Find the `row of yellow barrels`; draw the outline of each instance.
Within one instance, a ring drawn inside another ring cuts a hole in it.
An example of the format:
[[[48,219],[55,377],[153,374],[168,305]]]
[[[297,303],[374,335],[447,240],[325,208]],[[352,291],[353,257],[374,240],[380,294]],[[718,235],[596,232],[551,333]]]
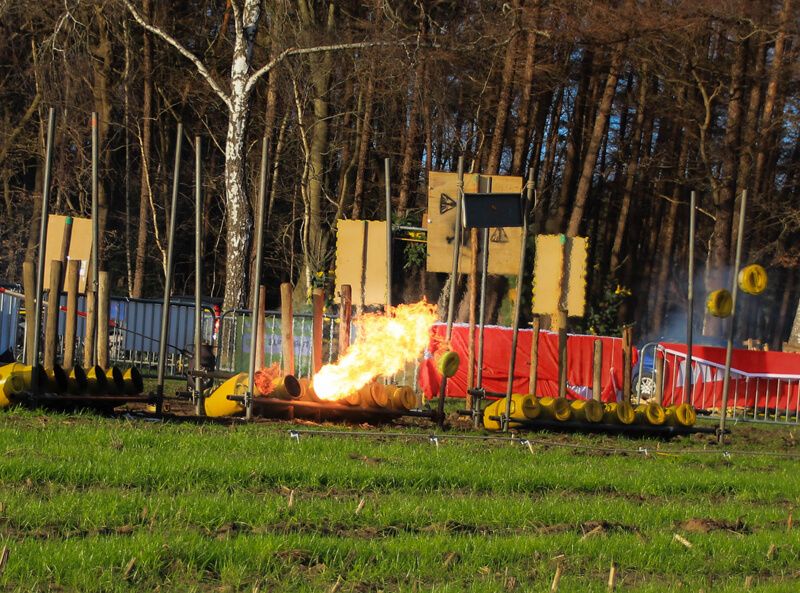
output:
[[[271,391],[265,397],[280,400],[327,404],[334,403],[350,408],[377,408],[407,411],[417,407],[417,397],[412,388],[408,386],[386,385],[376,382],[370,382],[339,400],[329,401],[321,399],[315,392],[310,379],[298,379],[291,374],[273,379]],[[245,412],[245,407],[240,401],[228,399],[228,396],[243,396],[248,392],[249,378],[248,373],[240,373],[228,379],[209,395],[205,400],[205,414],[212,417],[239,415]],[[295,411],[295,415],[302,415],[302,410],[298,407]],[[263,396],[256,387],[254,396]]]
[[[0,408],[8,406],[21,398],[23,393],[32,390],[35,377],[38,392],[61,394],[110,396],[117,395],[135,395],[141,393],[144,388],[142,374],[134,367],[122,372],[117,366],[105,370],[98,366],[87,369],[77,366],[68,371],[57,365],[48,369],[40,365],[29,366],[19,363],[12,363],[0,367]]]
[[[664,407],[654,402],[645,404],[633,405],[624,401],[605,404],[594,400],[569,400],[565,398],[542,397],[538,398],[529,394],[511,394],[511,418],[524,419],[543,419],[564,422],[600,423],[619,425],[638,424],[642,425],[688,427],[696,422],[696,413],[693,407],[687,404],[675,405]],[[501,428],[499,421],[490,419],[494,416],[498,417],[506,411],[506,399],[499,399],[485,408],[483,417],[484,425],[487,429],[497,430]]]

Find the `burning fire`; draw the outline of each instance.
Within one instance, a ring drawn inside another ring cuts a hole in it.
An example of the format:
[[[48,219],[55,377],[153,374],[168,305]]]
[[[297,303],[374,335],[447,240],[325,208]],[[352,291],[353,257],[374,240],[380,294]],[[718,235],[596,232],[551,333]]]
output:
[[[413,360],[426,348],[430,340],[430,329],[437,318],[435,305],[423,302],[391,308],[388,314],[366,314],[358,318],[358,335],[344,356],[336,363],[323,366],[313,379],[314,390],[321,399],[332,401],[341,399],[364,385],[377,376],[392,376],[403,368],[406,362]]]

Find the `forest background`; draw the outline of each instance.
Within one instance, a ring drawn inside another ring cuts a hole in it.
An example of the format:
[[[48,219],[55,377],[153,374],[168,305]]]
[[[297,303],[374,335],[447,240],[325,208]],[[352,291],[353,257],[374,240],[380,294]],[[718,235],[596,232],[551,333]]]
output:
[[[738,337],[759,339],[775,350],[786,340],[799,341],[800,255],[800,92],[800,11],[792,0],[608,1],[272,0],[201,0],[177,3],[160,0],[0,0],[0,266],[3,282],[21,282],[22,262],[36,259],[49,107],[57,112],[50,212],[85,217],[91,214],[91,112],[99,113],[101,266],[111,273],[117,295],[154,298],[162,295],[177,126],[182,122],[185,135],[173,285],[175,294],[194,293],[194,142],[202,137],[204,294],[224,300],[224,308],[247,306],[253,267],[253,224],[263,137],[269,147],[263,283],[268,287],[267,307],[277,307],[280,282],[293,282],[300,302],[312,286],[323,285],[331,292],[337,219],[384,219],[384,158],[389,158],[395,225],[420,226],[427,206],[427,171],[454,171],[463,155],[468,173],[526,176],[532,170],[538,199],[531,232],[588,236],[587,316],[571,320],[571,330],[614,335],[622,324],[634,324],[637,340],[685,335],[690,192],[698,193],[695,257],[698,333],[720,338],[725,326],[703,314],[705,292],[730,286],[741,192],[748,190],[743,263],[759,263],[769,272],[769,289],[758,297],[742,294]],[[393,301],[439,300],[446,276],[427,272],[421,243],[396,243]],[[493,278],[489,322],[507,322],[508,294],[529,295],[530,279]],[[465,320],[469,308],[462,298],[457,319]]]

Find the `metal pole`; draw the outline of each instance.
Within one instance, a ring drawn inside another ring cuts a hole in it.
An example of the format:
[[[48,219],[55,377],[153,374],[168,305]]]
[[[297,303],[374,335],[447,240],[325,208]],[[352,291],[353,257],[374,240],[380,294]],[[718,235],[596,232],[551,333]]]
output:
[[[202,229],[202,214],[201,139],[199,135],[195,137],[195,228],[195,332],[194,363],[195,370],[200,370],[200,363],[202,340]],[[198,416],[204,414],[204,397],[201,380],[195,379],[195,412]]]
[[[457,274],[458,274],[462,223],[461,216],[463,197],[464,157],[460,155],[458,163],[458,175],[456,201],[456,216],[454,228],[453,258],[451,272],[449,280],[450,284],[450,291],[448,305],[446,340],[449,343],[451,339],[454,314]],[[447,378],[442,376],[438,406],[438,422],[441,427],[444,421],[444,403],[446,390]]]
[[[692,364],[693,322],[694,277],[694,260],[696,205],[696,192],[692,191],[690,197],[689,255],[688,270],[688,282],[687,301],[688,305],[687,318],[687,349],[686,368],[684,374],[684,403],[691,403],[692,399],[692,381],[693,377]]]
[[[158,379],[156,405],[156,415],[160,416],[162,412],[164,388],[167,342],[167,334],[169,325],[170,309],[170,298],[172,278],[174,242],[176,228],[180,165],[183,131],[183,125],[178,123],[173,181],[173,186],[170,221],[168,240],[164,295],[162,310],[158,362]]]
[[[49,207],[54,136],[55,114],[55,108],[50,108],[49,112],[47,142],[46,149],[44,182],[42,200],[42,205],[39,246],[39,255],[37,271],[35,311],[30,311],[28,315],[28,323],[34,323],[33,342],[33,355],[30,365],[34,367],[39,364],[41,325],[44,274]],[[38,373],[32,372],[31,388],[34,394],[38,393]]]
[[[92,291],[95,302],[95,316],[97,313],[97,303],[99,287],[99,225],[98,202],[99,178],[99,146],[98,113],[93,111],[91,120],[92,132],[92,180],[91,184],[92,200]],[[86,336],[86,340],[90,338],[95,345],[92,349],[92,365],[96,365],[98,356],[97,351],[97,337],[98,323],[94,322],[92,336]]]
[[[730,380],[730,372],[732,357],[732,353],[735,330],[736,310],[738,291],[738,276],[740,267],[747,197],[747,191],[743,190],[740,202],[740,212],[736,251],[735,262],[732,286],[732,306],[726,354],[726,359],[723,386],[721,410],[718,439],[721,446],[724,442],[724,435]]]
[[[386,313],[388,314],[391,306],[392,278],[392,213],[391,194],[390,171],[390,159],[385,157],[385,189],[386,211],[386,232],[387,236],[386,241],[387,272],[386,305]]]
[[[479,310],[478,341],[477,364],[476,389],[480,391],[482,387],[484,348],[485,310],[488,268],[489,229],[484,227],[482,236],[481,287]],[[481,397],[476,397],[473,404],[473,422],[475,430],[480,428],[480,421],[482,417],[481,410]]]
[[[517,293],[513,317],[511,350],[509,356],[509,373],[506,392],[505,421],[503,425],[503,431],[508,432],[508,422],[511,412],[511,395],[512,395],[516,353],[522,298],[522,283],[526,260],[526,248],[528,232],[528,221],[530,206],[533,202],[533,168],[530,169],[526,189],[526,195],[523,207],[523,213],[520,256],[517,285]]]
[[[255,372],[257,336],[256,324],[263,324],[263,318],[257,320],[259,308],[260,287],[263,253],[263,234],[266,191],[266,179],[268,155],[268,139],[264,136],[262,144],[262,157],[260,175],[261,174],[256,229],[256,255],[254,277],[251,282],[253,295],[252,302],[252,312],[253,318],[251,336],[251,344],[248,375],[249,379],[249,391],[246,401],[246,419],[251,421],[253,414],[253,396],[255,392],[254,376]]]

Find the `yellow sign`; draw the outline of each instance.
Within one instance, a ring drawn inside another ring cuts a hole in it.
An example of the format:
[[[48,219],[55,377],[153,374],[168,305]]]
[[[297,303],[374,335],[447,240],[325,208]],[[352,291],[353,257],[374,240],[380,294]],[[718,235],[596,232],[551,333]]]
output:
[[[587,249],[587,239],[579,237],[567,237],[563,235],[538,235],[536,239],[534,269],[532,309],[534,314],[553,315],[562,308],[566,310],[568,315],[579,317],[584,316]]]
[[[427,251],[427,272],[452,272],[458,190],[458,173],[429,172],[427,226],[428,230]],[[517,275],[519,270],[521,228],[489,228],[489,254],[488,273],[498,275]],[[522,177],[471,174],[464,176],[463,193],[493,192],[498,193],[521,192],[523,184]],[[472,248],[470,240],[470,229],[462,229],[459,256],[459,273],[469,273],[472,257]]]

